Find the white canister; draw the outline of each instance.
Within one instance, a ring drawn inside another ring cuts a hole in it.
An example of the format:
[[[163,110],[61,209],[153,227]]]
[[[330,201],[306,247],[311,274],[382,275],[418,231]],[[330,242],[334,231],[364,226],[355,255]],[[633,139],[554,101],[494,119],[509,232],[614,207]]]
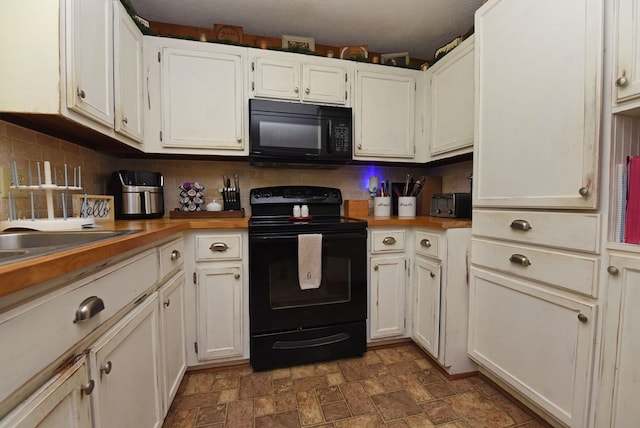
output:
[[[301,216],[304,217],[309,217],[309,209],[308,205],[302,205],[301,208]]]
[[[398,199],[398,217],[415,217],[416,213],[416,196],[399,196]]]
[[[374,197],[374,216],[379,217],[389,217],[391,214],[391,196],[385,196],[383,197]]]
[[[293,208],[293,217],[300,217],[301,215],[301,209],[300,205],[294,205]]]

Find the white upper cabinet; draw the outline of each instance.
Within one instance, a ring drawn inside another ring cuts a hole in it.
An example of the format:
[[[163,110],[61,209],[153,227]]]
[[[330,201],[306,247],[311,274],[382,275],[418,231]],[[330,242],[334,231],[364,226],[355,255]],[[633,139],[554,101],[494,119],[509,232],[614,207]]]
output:
[[[350,104],[350,85],[353,66],[345,61],[279,52],[259,51],[251,60],[252,77],[251,88],[252,95],[256,97],[272,98],[308,102],[334,104]]]
[[[429,94],[430,134],[429,141],[431,158],[434,159],[471,152],[473,144],[474,122],[474,36],[471,36],[426,72],[429,80]]]
[[[510,207],[592,209],[598,206],[598,167],[603,45],[603,0],[567,0],[560,2],[552,0],[520,1],[492,0],[476,11],[475,30],[476,79],[476,110],[474,169],[474,205],[480,207]]]
[[[143,38],[142,34],[119,1],[114,1],[114,55],[117,60],[114,76],[115,98],[115,131],[123,134],[138,142],[143,142],[144,133],[143,72]]]
[[[414,157],[415,149],[416,109],[416,94],[418,71],[370,64],[358,64],[356,72],[356,90],[354,110],[355,124],[355,136],[354,159],[362,160],[383,158],[390,160],[408,161]]]
[[[113,128],[114,121],[113,62],[113,23],[112,0],[67,0],[67,76],[67,104],[69,108]]]
[[[614,76],[616,89],[615,90],[615,98],[617,102],[622,102],[637,98],[640,94],[640,0],[617,0],[616,5],[617,43],[617,62]],[[633,107],[638,107],[640,104],[636,103]]]
[[[153,37],[145,37],[144,67],[148,74],[147,97],[149,111],[145,113],[145,152],[241,156],[248,152],[244,139],[247,104],[244,93],[246,48],[209,43]]]

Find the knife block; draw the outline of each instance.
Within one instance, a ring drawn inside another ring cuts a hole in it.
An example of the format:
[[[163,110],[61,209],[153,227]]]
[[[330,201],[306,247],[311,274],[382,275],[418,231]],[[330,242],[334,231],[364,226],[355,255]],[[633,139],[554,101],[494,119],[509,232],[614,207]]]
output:
[[[232,199],[230,198],[230,194],[226,192],[222,192],[223,200],[223,211],[241,210],[240,195],[239,191],[233,192],[234,198]]]

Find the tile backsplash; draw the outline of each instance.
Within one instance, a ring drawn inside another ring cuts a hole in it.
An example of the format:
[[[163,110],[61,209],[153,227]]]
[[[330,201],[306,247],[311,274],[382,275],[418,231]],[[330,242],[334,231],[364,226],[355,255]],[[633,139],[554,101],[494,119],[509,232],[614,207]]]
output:
[[[6,122],[0,120],[0,168],[11,168],[11,162],[16,162],[21,175],[27,174],[30,166],[35,171],[36,162],[50,161],[52,166],[62,168],[65,163],[71,168],[81,166],[84,191],[89,194],[108,194],[111,171],[123,169],[154,171],[162,173],[165,181],[165,209],[166,213],[178,207],[179,185],[186,181],[198,181],[206,187],[206,200],[221,199],[218,189],[222,187],[222,177],[225,173],[231,176],[237,172],[240,178],[241,204],[250,216],[249,189],[275,185],[315,185],[341,188],[344,199],[368,199],[368,179],[373,174],[397,183],[403,181],[407,173],[415,177],[433,175],[442,176],[443,192],[469,192],[469,175],[472,171],[472,161],[467,161],[431,168],[421,165],[391,166],[381,165],[348,165],[333,169],[266,168],[253,166],[247,161],[159,159],[141,158],[119,158],[101,153],[73,143]],[[17,198],[19,216],[29,217],[29,198]],[[4,219],[8,217],[7,197],[0,199],[0,218]],[[44,206],[44,195],[40,195],[40,203]],[[57,215],[60,215],[60,204],[57,204]]]

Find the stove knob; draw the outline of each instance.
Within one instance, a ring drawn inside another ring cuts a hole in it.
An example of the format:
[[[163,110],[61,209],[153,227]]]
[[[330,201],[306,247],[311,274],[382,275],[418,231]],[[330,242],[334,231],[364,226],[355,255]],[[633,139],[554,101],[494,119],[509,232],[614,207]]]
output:
[[[438,215],[439,213],[440,215],[441,211],[439,208],[435,210]]]
[[[268,191],[264,193],[263,197],[266,198],[270,198],[272,196],[270,192]]]
[[[453,214],[453,210],[449,209],[448,212],[449,215],[452,215]]]
[[[255,200],[256,199],[260,199],[261,198],[261,194],[258,192],[257,191],[254,195]]]
[[[339,195],[338,196],[338,192],[333,192],[331,196],[335,199],[337,200]]]

